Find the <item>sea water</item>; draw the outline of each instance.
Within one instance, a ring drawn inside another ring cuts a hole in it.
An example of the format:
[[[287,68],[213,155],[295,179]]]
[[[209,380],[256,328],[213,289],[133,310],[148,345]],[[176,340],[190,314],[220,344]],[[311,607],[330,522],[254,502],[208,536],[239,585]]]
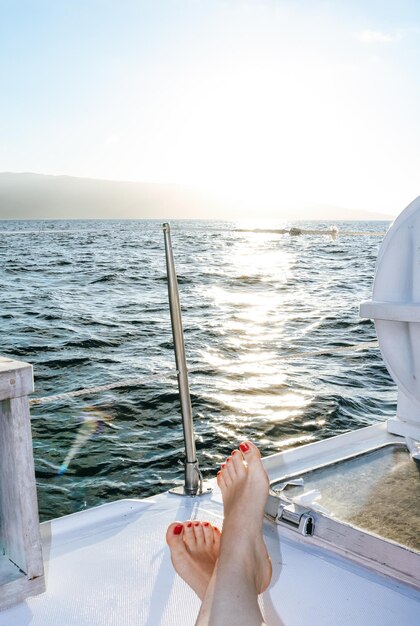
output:
[[[0,221],[1,354],[34,364],[35,398],[137,378],[139,384],[31,407],[36,474],[41,519],[47,519],[124,497],[143,497],[168,489],[183,478],[183,439],[168,304],[163,234],[161,221]],[[172,221],[172,240],[179,281],[199,464],[205,477],[214,475],[220,462],[242,439],[252,438],[266,455],[385,420],[395,411],[396,391],[377,349],[341,351],[335,349],[376,340],[373,322],[359,318],[359,302],[370,298],[378,247],[389,224],[384,222],[338,222],[339,235],[286,235],[275,230],[292,227],[328,230],[330,222],[252,224],[206,221]],[[98,409],[107,417],[88,430],[86,423]],[[64,471],[63,464],[73,447],[75,451]]]

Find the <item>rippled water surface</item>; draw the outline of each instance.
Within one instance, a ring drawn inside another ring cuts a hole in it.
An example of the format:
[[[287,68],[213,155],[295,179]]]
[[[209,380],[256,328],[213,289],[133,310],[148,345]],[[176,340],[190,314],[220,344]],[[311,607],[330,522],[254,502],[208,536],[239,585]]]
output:
[[[21,222],[0,222],[0,259],[2,354],[33,363],[37,397],[139,377],[143,383],[90,396],[31,407],[40,514],[44,520],[115,499],[150,495],[175,485],[183,475],[183,444],[168,305],[163,237],[160,221],[53,221]],[[385,418],[395,410],[396,392],[377,349],[329,353],[329,349],[376,339],[372,321],[358,319],[359,302],[370,297],[376,256],[382,238],[372,233],[386,230],[388,224],[375,222],[338,223],[340,234],[335,240],[325,235],[294,236],[242,230],[242,224],[180,220],[172,223],[172,238],[179,279],[199,461],[205,476],[214,474],[216,464],[244,437],[257,441],[264,455],[364,426]],[[57,474],[83,423],[83,410],[97,405],[113,419],[82,443],[63,475]],[[345,236],[346,231],[361,231],[373,234]],[[310,228],[327,228],[331,224],[311,223]],[[309,354],[324,349],[324,354]]]

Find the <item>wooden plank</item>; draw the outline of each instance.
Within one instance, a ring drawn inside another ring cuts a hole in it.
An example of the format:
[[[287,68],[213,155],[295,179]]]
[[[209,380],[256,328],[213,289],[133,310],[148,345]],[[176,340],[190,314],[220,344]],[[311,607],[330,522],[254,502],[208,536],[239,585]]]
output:
[[[30,364],[13,360],[4,357],[0,357],[0,400],[26,396],[32,393],[34,389],[33,380],[33,369]]]
[[[29,578],[41,576],[43,572],[43,567],[35,477],[28,399],[24,397],[0,402],[0,431],[6,432],[10,450],[5,452],[9,459],[10,466],[5,468],[5,463],[1,461],[2,492],[8,493],[10,507],[9,511],[3,510],[2,518],[6,526],[6,520],[13,521],[9,535],[10,540],[9,549],[9,556],[20,568],[24,570]],[[20,526],[21,530],[21,543],[18,547],[15,540],[16,552],[12,554],[10,550],[12,543],[11,533],[16,536],[15,529]],[[4,485],[3,478],[5,473],[9,473],[9,480]],[[10,501],[13,495],[14,500]]]
[[[3,567],[0,585],[0,609],[12,605],[31,595],[42,592],[45,588],[34,468],[29,407],[27,394],[33,390],[33,380],[32,367],[27,364],[0,357],[0,547],[5,559],[9,560],[11,568]]]
[[[26,572],[26,562],[23,539],[24,532],[23,521],[21,514],[21,504],[20,482],[16,465],[18,455],[22,453],[21,446],[16,450],[16,439],[20,439],[21,435],[17,431],[18,425],[13,422],[10,407],[10,400],[3,400],[0,404],[0,478],[1,482],[0,501],[0,514],[2,522],[2,544],[5,554],[17,567]]]
[[[36,579],[29,580],[23,577],[18,580],[13,581],[0,586],[0,606],[2,610],[23,601],[29,596],[37,595],[45,591],[45,582],[43,577]]]

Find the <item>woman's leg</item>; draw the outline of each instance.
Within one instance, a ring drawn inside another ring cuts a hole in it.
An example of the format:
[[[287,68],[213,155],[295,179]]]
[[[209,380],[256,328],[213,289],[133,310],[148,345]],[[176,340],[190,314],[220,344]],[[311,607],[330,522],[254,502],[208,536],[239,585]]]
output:
[[[250,441],[240,445],[241,452],[235,450],[227,460],[218,474],[218,483],[221,489],[224,503],[224,523],[219,556],[198,617],[197,626],[260,626],[265,623],[258,604],[258,595],[267,588],[271,580],[272,568],[262,534],[262,527],[265,504],[268,496],[269,482],[268,477],[263,467],[258,449]]]

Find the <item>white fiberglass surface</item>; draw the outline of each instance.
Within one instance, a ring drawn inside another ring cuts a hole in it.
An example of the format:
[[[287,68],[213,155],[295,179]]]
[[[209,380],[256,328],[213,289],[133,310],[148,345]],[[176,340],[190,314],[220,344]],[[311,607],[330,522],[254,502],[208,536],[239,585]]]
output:
[[[138,626],[194,626],[200,604],[193,591],[174,573],[165,539],[166,525],[177,519],[207,519],[221,526],[223,519],[219,493],[215,490],[212,496],[200,498],[181,498],[167,494],[145,501],[122,501],[64,518],[43,526],[47,589],[45,593],[0,613],[0,626],[124,626],[131,624]],[[277,526],[264,521],[264,536],[273,564],[273,580],[268,590],[260,598],[268,626],[363,626],[414,626],[417,615],[420,593],[318,549],[313,549],[285,538]],[[244,503],[244,525],[246,521],[248,503]]]

